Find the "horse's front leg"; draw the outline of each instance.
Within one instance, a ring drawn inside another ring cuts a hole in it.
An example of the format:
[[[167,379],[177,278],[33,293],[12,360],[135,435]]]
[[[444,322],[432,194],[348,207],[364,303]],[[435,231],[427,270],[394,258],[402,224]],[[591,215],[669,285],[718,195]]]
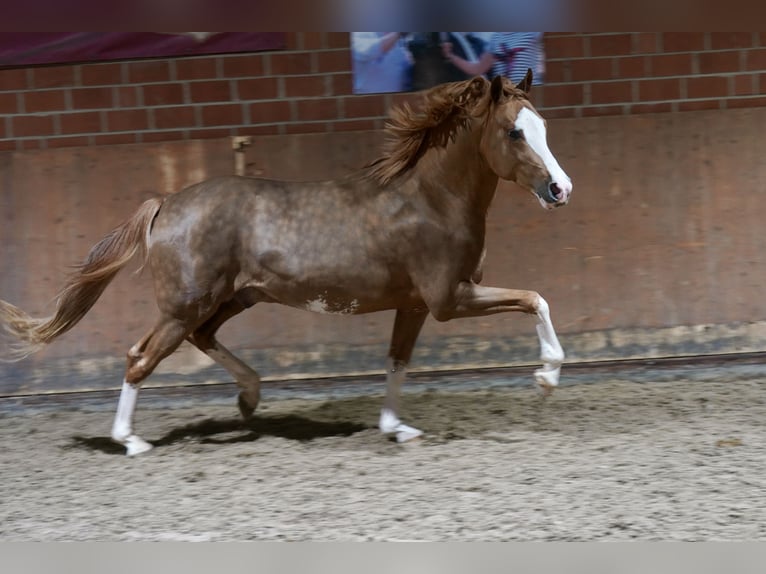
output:
[[[414,346],[423,324],[428,314],[428,310],[416,311],[397,310],[387,363],[386,382],[386,394],[383,407],[380,414],[379,427],[382,433],[395,434],[398,443],[405,442],[422,435],[422,431],[404,424],[400,421],[400,400],[401,388],[406,376],[406,368],[410,360]]]
[[[506,289],[482,286],[471,282],[465,281],[459,283],[453,294],[431,310],[437,320],[444,321],[454,318],[483,316],[492,314],[515,311],[536,315],[538,320],[536,327],[540,342],[543,367],[535,371],[536,382],[546,395],[551,393],[554,387],[558,385],[561,366],[565,357],[564,352],[559,342],[550,317],[549,305],[539,294],[533,291]]]

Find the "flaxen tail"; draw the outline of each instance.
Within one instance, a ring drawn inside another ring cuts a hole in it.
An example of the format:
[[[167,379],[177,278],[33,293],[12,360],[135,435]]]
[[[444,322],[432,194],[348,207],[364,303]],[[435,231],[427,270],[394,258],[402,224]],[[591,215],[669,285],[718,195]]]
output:
[[[0,330],[16,341],[0,349],[0,360],[17,361],[35,352],[72,328],[84,317],[119,271],[126,265],[140,249],[146,256],[146,243],[150,227],[162,203],[162,199],[155,198],[145,201],[132,217],[114,230],[93,247],[85,260],[58,294],[55,314],[47,318],[33,318],[20,309],[0,299]]]

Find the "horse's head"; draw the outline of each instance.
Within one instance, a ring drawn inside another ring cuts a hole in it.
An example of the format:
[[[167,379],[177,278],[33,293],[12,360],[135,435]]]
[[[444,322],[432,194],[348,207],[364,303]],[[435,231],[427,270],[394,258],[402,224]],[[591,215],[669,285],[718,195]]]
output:
[[[548,147],[546,137],[546,123],[526,97],[532,82],[532,73],[530,69],[525,77],[515,88],[509,81],[498,76],[491,82],[488,114],[481,141],[481,150],[490,167],[500,178],[512,181],[535,194],[543,206],[548,209],[564,205],[568,202],[572,189],[571,180],[560,166]]]

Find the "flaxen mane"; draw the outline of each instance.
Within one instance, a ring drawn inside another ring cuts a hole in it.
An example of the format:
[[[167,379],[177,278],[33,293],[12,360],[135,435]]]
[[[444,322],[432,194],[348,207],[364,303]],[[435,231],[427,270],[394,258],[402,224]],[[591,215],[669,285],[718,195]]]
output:
[[[444,147],[453,140],[458,132],[468,126],[472,119],[482,116],[487,111],[490,97],[490,82],[481,76],[473,79],[439,85],[423,93],[423,103],[416,111],[406,103],[391,110],[389,120],[386,125],[387,140],[383,148],[383,156],[368,165],[369,175],[382,185],[386,185],[398,176],[411,169],[428,149],[434,147]],[[503,92],[507,95],[525,95],[517,90],[510,81],[504,80]]]

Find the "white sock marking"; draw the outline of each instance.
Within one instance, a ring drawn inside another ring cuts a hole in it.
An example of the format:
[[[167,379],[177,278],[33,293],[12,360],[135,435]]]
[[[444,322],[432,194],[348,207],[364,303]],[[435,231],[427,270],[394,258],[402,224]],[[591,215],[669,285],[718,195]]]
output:
[[[541,359],[544,363],[542,368],[535,371],[536,383],[548,392],[554,387],[558,385],[561,365],[564,361],[565,355],[555,332],[550,316],[549,305],[545,299],[539,296],[538,307],[538,322],[536,326],[541,348]]]
[[[386,396],[379,420],[379,427],[382,433],[387,434],[396,433],[397,442],[402,443],[422,435],[423,434],[420,430],[402,423],[398,416],[400,391],[406,375],[406,365],[402,363],[398,363],[389,358],[387,364]]]
[[[132,432],[132,424],[133,416],[137,403],[139,388],[124,381],[118,403],[117,411],[113,425],[111,434],[114,441],[127,447],[127,455],[131,456],[145,452],[151,449],[152,445],[143,440]]]

